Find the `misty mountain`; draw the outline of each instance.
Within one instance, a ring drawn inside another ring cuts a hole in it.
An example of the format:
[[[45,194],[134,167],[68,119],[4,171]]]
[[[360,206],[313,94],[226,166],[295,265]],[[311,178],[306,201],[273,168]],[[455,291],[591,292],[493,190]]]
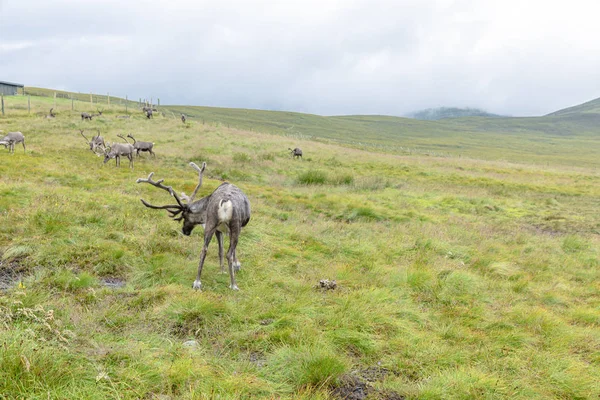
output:
[[[406,116],[408,117],[421,120],[438,120],[448,118],[455,118],[479,116],[480,117],[501,117],[501,115],[493,114],[480,109],[474,108],[439,107],[441,108],[431,108],[411,113]]]

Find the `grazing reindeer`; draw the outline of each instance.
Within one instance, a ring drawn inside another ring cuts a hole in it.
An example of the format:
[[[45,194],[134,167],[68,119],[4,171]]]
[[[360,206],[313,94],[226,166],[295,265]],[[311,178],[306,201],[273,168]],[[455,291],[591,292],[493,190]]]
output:
[[[82,112],[81,115],[82,120],[89,120],[91,121],[94,115],[90,114],[86,112]]]
[[[197,290],[201,289],[201,274],[210,241],[215,233],[218,240],[221,271],[224,272],[223,259],[223,235],[228,232],[230,239],[230,244],[227,254],[227,259],[230,278],[230,289],[238,290],[235,279],[235,272],[242,268],[237,258],[236,249],[241,229],[246,226],[250,219],[250,203],[245,194],[236,186],[227,182],[223,183],[209,195],[198,200],[193,201],[202,184],[203,174],[207,164],[203,162],[202,169],[191,161],[190,165],[199,172],[199,182],[190,198],[182,193],[182,197],[187,203],[183,203],[172,187],[162,185],[163,179],[156,181],[152,180],[153,172],[149,174],[147,179],[137,179],[137,183],[144,182],[168,191],[177,201],[176,205],[154,206],[141,199],[142,203],[147,207],[155,209],[166,209],[174,220],[179,221],[183,220],[182,234],[189,236],[196,225],[204,225],[204,243],[201,254],[197,275],[192,287]]]
[[[184,124],[186,123],[186,116],[183,114],[181,114],[181,119]]]
[[[0,140],[0,145],[4,145],[4,146],[9,148],[9,153],[14,153],[14,144],[22,143],[25,153],[26,149],[25,140],[24,135],[20,132],[10,132]]]
[[[126,143],[114,143],[106,148],[105,153],[104,163],[107,163],[110,159],[115,158],[116,166],[120,168],[120,156],[126,156],[130,162],[129,166],[133,169],[133,165],[134,163],[133,159],[133,155],[134,149],[132,144]]]
[[[126,116],[116,116],[116,118],[121,119],[130,119],[130,116],[128,115],[124,115]]]
[[[53,113],[53,108],[51,108],[48,115],[45,116],[45,118],[50,119],[52,119],[56,117],[56,114]]]
[[[153,151],[154,142],[135,141],[137,140],[130,134],[126,136],[130,138],[135,142],[133,144],[135,151],[136,149],[136,154],[139,158],[139,155],[140,151],[144,152],[148,152],[155,157],[156,157],[154,152]],[[126,139],[121,136],[119,137],[121,137],[127,141],[127,139]]]
[[[293,150],[290,148],[287,149],[290,151],[293,158],[298,158],[302,159],[302,150],[299,148],[294,148]]]
[[[106,146],[104,140],[102,136],[100,136],[100,132],[101,131],[97,130],[98,132],[97,136],[93,136],[91,141],[87,139],[87,137],[83,134],[84,130],[80,130],[80,133],[84,138],[89,145],[90,146],[90,150],[96,154],[97,156],[101,155],[95,150],[100,149],[103,153],[105,150]]]
[[[153,110],[151,108],[147,108],[147,110],[145,111],[147,119],[153,118]]]
[[[92,114],[92,117],[95,117],[102,116],[103,110],[102,111],[98,109],[97,110],[97,114]]]

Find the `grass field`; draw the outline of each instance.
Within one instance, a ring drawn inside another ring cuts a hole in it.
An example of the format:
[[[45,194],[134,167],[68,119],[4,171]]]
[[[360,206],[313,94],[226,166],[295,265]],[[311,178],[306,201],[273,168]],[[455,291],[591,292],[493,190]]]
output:
[[[55,100],[32,97],[33,114],[27,114],[25,97],[4,98],[10,113],[0,119],[0,130],[24,132],[28,151],[18,146],[13,156],[0,147],[0,284],[8,288],[0,291],[0,399],[143,399],[266,398],[325,399],[354,395],[385,399],[584,399],[600,397],[600,293],[598,136],[578,122],[568,125],[569,136],[529,129],[521,135],[489,131],[491,141],[453,127],[482,124],[474,120],[432,123],[419,121],[412,138],[394,137],[378,117],[333,117],[329,127],[316,116],[291,115],[295,122],[303,117],[321,131],[289,133],[260,128],[269,121],[269,112],[243,126],[243,111],[219,110],[224,116],[214,120],[185,109],[192,121],[182,125],[174,108],[148,121],[137,110],[129,121],[114,118],[124,113],[120,105],[105,106],[104,116],[84,123],[79,116],[85,105],[57,99],[57,119],[42,119]],[[153,172],[178,191],[192,192],[198,175],[188,165],[189,161],[208,163],[202,194],[210,193],[224,178],[242,188],[252,203],[252,219],[241,235],[238,254],[243,267],[237,278],[239,293],[228,290],[228,276],[219,272],[216,242],[211,244],[203,274],[203,292],[191,290],[201,248],[202,228],[186,238],[165,212],[144,208],[139,198],[161,205],[171,202],[166,192],[134,181]],[[130,170],[125,161],[119,169],[90,153],[78,131],[85,128],[90,135],[99,129],[107,141],[117,141],[117,134],[132,133],[138,140],[155,141],[156,160],[143,155]],[[359,132],[352,118],[373,130],[357,138],[339,129],[338,121]],[[286,148],[302,147],[305,160],[291,160]],[[336,290],[317,289],[320,279],[337,280]],[[449,156],[435,157],[442,145],[448,145]],[[566,151],[554,152],[550,143],[560,143]],[[455,137],[443,133],[455,129]]]

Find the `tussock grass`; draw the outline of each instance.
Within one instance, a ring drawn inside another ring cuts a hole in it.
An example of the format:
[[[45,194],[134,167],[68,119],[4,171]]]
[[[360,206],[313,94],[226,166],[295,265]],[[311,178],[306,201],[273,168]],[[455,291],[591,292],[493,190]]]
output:
[[[114,118],[124,112],[118,103],[105,108],[103,117],[82,123],[79,116],[85,104],[57,99],[57,120],[42,119],[53,99],[31,98],[35,112],[28,116],[22,98],[5,98],[10,113],[0,120],[0,129],[23,131],[29,151],[12,155],[0,148],[0,280],[10,288],[0,293],[0,393],[7,398],[292,398],[330,398],[330,388],[357,371],[380,367],[390,372],[371,384],[382,392],[392,391],[410,398],[594,398],[600,394],[600,318],[597,291],[600,263],[597,209],[600,181],[595,169],[567,167],[581,142],[568,142],[572,149],[541,166],[386,151],[298,136],[294,139],[307,155],[303,161],[289,159],[290,138],[215,124],[192,117],[186,126],[167,112],[148,122],[140,112],[127,121]],[[198,175],[186,165],[191,161],[209,163],[201,194],[209,193],[227,178],[244,190],[251,200],[253,217],[241,236],[237,254],[244,266],[237,277],[241,292],[228,290],[228,277],[219,272],[216,242],[211,244],[203,273],[203,292],[192,290],[203,235],[200,227],[188,238],[164,212],[143,207],[140,197],[156,205],[173,201],[167,193],[134,181],[151,173],[179,192],[193,192]],[[155,143],[157,158],[137,157],[134,170],[103,163],[89,151],[77,129],[98,130],[111,142],[123,131]],[[522,142],[509,135],[503,136],[506,159],[522,160]],[[320,279],[336,279],[339,288],[325,292],[315,288]],[[460,137],[461,143],[481,150],[480,140],[467,132]],[[359,117],[354,123],[381,124],[370,117]],[[342,135],[333,124],[331,135]]]

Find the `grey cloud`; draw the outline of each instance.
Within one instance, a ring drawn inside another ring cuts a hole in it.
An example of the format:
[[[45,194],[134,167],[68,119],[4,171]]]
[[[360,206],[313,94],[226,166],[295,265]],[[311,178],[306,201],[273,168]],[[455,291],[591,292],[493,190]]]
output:
[[[579,36],[558,25],[547,35],[540,35],[540,29],[549,29],[550,22],[539,28],[532,22],[531,32],[526,30],[526,16],[512,16],[510,8],[518,1],[508,0],[502,4],[466,0],[392,1],[378,0],[281,2],[267,1],[157,1],[125,2],[114,0],[67,1],[0,0],[0,78],[33,85],[87,92],[92,91],[134,97],[161,97],[161,102],[220,106],[292,110],[322,114],[402,114],[419,109],[440,106],[480,107],[492,112],[514,115],[539,115],[598,96],[597,72],[600,62],[599,52],[589,52],[593,42],[571,42]],[[558,18],[560,10],[556,9],[553,18]]]

